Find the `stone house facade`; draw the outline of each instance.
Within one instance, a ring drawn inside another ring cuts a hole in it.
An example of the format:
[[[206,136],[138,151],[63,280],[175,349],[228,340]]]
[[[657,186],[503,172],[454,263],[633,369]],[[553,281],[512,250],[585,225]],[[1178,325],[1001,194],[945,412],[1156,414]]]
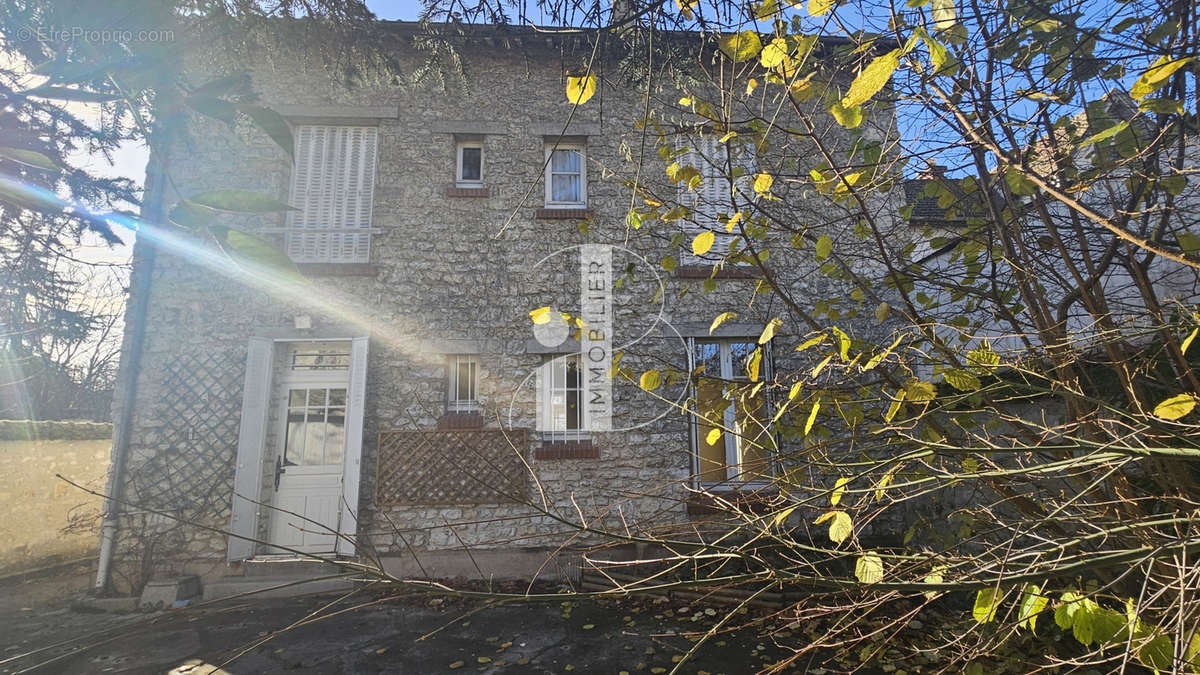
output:
[[[543,552],[594,541],[608,528],[631,540],[706,516],[708,493],[769,495],[776,458],[791,442],[758,429],[780,384],[771,379],[793,356],[757,344],[766,323],[787,313],[760,289],[761,270],[721,258],[737,235],[725,233],[723,199],[744,199],[737,208],[764,208],[791,222],[815,221],[800,183],[780,181],[772,191],[782,199],[756,205],[741,176],[731,186],[706,162],[717,153],[728,166],[806,176],[814,153],[791,138],[759,153],[755,131],[720,145],[716,132],[676,105],[680,89],[656,84],[650,98],[671,104],[646,125],[647,90],[619,75],[615,56],[601,55],[592,69],[601,75],[594,99],[576,108],[563,95],[567,71],[585,66],[594,48],[585,38],[485,27],[450,39],[462,70],[399,87],[384,78],[346,85],[314,53],[280,39],[250,73],[262,103],[286,117],[294,140],[294,162],[264,133],[195,116],[152,161],[147,208],[167,212],[179,199],[229,187],[259,191],[295,207],[290,213],[227,217],[228,224],[272,239],[300,266],[306,285],[254,265],[237,265],[200,238],[175,229],[145,230],[135,249],[135,274],[149,277],[135,390],[118,393],[117,418],[127,413],[127,461],[119,476],[127,501],[113,540],[117,564],[219,573],[230,563],[276,555],[379,556],[409,574],[463,570],[466,548],[482,561],[490,552]],[[768,261],[779,283],[814,297],[847,296],[800,255]],[[417,25],[396,25],[385,48],[405,74],[430,67]],[[654,202],[690,206],[690,217],[633,227],[628,212]],[[229,73],[234,67],[211,53],[193,64],[197,83]],[[698,190],[682,190],[666,176],[671,161],[697,166]],[[702,229],[715,232],[713,251],[697,257],[688,246]],[[620,373],[610,380],[588,358],[598,347]],[[752,393],[727,393],[753,376],[769,385]],[[587,330],[608,320],[609,332],[599,341]],[[808,329],[785,322],[778,335],[802,334]],[[724,311],[738,314],[713,331],[710,323]],[[711,423],[697,423],[684,409],[706,413]],[[831,144],[843,133],[827,115]],[[631,199],[634,178],[646,193]],[[138,342],[127,335],[125,360]],[[867,139],[888,131],[866,128]],[[641,375],[655,370],[658,386]]]

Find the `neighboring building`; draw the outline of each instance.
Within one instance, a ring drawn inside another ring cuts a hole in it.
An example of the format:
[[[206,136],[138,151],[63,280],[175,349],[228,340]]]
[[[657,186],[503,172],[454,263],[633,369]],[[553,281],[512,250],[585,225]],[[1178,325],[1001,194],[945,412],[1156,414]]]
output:
[[[143,273],[150,239],[156,243],[124,477],[128,501],[117,536],[116,564],[220,574],[226,564],[291,551],[348,556],[377,554],[405,573],[498,573],[534,574],[555,547],[586,542],[557,518],[638,533],[689,522],[711,511],[701,491],[750,494],[767,487],[789,441],[764,434],[773,388],[730,396],[730,383],[770,377],[792,357],[757,344],[765,323],[787,312],[755,294],[757,267],[720,260],[736,239],[720,217],[737,209],[763,208],[790,222],[815,222],[821,197],[805,198],[799,185],[779,180],[773,191],[784,199],[755,205],[750,189],[735,191],[709,161],[749,169],[736,188],[757,169],[807,174],[813,151],[786,137],[759,153],[750,130],[724,142],[688,111],[662,112],[653,125],[638,128],[646,106],[640,87],[621,85],[613,57],[595,65],[602,81],[594,99],[574,111],[563,95],[566,70],[582,65],[593,50],[581,37],[487,26],[453,39],[465,78],[442,89],[429,82],[402,87],[374,81],[348,88],[296,42],[273,45],[251,76],[263,103],[287,117],[295,140],[294,165],[265,135],[197,117],[152,164],[164,166],[172,181],[149,184],[149,209],[209,190],[233,187],[262,191],[296,207],[286,215],[229,221],[276,239],[312,284],[307,290],[266,273],[238,272],[206,242],[175,232],[139,238],[135,254]],[[603,288],[620,279],[611,299],[613,349],[633,381],[592,377],[587,356],[549,307],[577,316],[593,268]],[[798,292],[845,298],[849,293],[816,271],[810,255],[769,260],[773,276]],[[654,202],[683,201],[695,217],[631,227],[629,181],[638,176]],[[387,50],[404,73],[425,67],[429,53],[413,47],[417,25],[394,24]],[[697,191],[682,190],[665,178],[670,161],[699,170]],[[166,524],[141,508],[166,511],[237,536]],[[671,403],[697,408],[736,433],[711,434],[715,424],[696,423]],[[197,83],[232,71],[210,54],[193,75]],[[715,232],[712,252],[694,257],[689,243],[702,228]],[[663,384],[651,395],[636,385],[641,372],[659,369]],[[680,155],[661,160],[657,129]],[[589,405],[608,385],[613,390],[607,411]],[[726,310],[739,314],[710,334],[711,320]],[[845,143],[829,115],[829,144]],[[808,327],[785,324],[779,334],[805,333]],[[868,141],[891,130],[864,129]]]

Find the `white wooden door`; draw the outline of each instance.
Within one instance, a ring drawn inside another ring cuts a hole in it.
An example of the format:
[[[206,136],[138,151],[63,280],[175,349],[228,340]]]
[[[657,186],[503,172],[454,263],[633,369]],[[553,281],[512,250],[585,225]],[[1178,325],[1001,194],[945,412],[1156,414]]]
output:
[[[269,519],[268,540],[273,545],[316,554],[333,554],[336,550],[343,496],[343,467],[346,450],[346,430],[348,395],[348,381],[307,381],[294,379],[286,382],[280,433],[281,444],[273,470],[275,485]],[[278,548],[272,552],[285,552]]]

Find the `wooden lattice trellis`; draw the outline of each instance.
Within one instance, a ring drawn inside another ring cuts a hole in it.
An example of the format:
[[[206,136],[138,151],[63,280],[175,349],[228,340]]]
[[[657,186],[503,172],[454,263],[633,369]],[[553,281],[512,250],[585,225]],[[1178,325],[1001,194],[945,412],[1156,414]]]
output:
[[[397,430],[380,432],[378,440],[376,500],[379,505],[504,503],[525,498],[526,467],[522,459],[527,453],[527,435],[525,430],[475,429],[448,429],[444,430]]]
[[[153,411],[158,431],[149,436],[143,447],[150,456],[147,460],[131,468],[132,494],[139,505],[160,510],[180,511],[191,517],[222,514],[228,510],[232,493],[240,417],[245,354],[217,352],[177,356],[165,365],[160,396]]]

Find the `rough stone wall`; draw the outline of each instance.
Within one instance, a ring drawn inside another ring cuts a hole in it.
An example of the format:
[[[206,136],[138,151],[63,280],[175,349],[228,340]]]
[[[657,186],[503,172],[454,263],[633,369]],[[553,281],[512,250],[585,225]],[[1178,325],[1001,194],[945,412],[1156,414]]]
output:
[[[161,238],[150,298],[146,343],[134,417],[132,467],[157,453],[155,403],[162,395],[162,365],[181,352],[217,352],[244,360],[248,337],[292,325],[295,315],[309,315],[315,327],[354,324],[356,334],[370,333],[359,528],[362,544],[382,553],[473,547],[557,546],[565,541],[563,525],[518,504],[380,507],[374,505],[375,439],[381,430],[432,427],[445,407],[445,372],[439,342],[451,339],[481,343],[479,385],[487,426],[535,427],[533,373],[545,356],[530,350],[530,310],[547,305],[578,311],[578,259],[564,254],[536,266],[539,260],[581,243],[614,243],[633,249],[652,263],[678,253],[663,222],[634,231],[624,224],[631,193],[621,182],[635,175],[642,135],[634,123],[644,112],[640,91],[605,82],[593,100],[573,113],[572,128],[586,128],[589,223],[535,217],[542,202],[545,135],[572,114],[563,96],[564,69],[582,62],[591,48],[543,41],[526,44],[460,44],[466,83],[449,78],[445,91],[433,82],[403,87],[373,83],[351,88],[339,83],[312,52],[279,46],[251,75],[265,106],[396,106],[398,116],[380,120],[374,203],[371,260],[376,275],[313,277],[320,306],[229,275],[234,266],[204,243],[176,233]],[[530,482],[528,496],[568,520],[602,515],[603,524],[632,530],[684,522],[691,455],[686,417],[648,398],[635,384],[617,383],[614,420],[636,430],[592,435],[599,459],[529,460],[538,483]],[[256,190],[288,200],[290,163],[270,139],[247,127],[233,132],[216,122],[195,118],[164,160],[175,187],[165,203],[210,189],[233,187]],[[661,315],[674,324],[708,324],[719,312],[737,311],[744,338],[756,338],[765,322],[786,312],[765,295],[755,300],[756,279],[723,279],[707,290],[702,279],[678,278],[656,268],[666,284]],[[651,268],[640,264],[614,298],[617,343],[650,334],[627,350],[622,364],[637,373],[648,368],[687,368],[687,351],[668,327],[655,324],[657,283]],[[485,135],[486,199],[446,196],[454,181],[455,121],[469,134],[475,121],[499,132]],[[800,297],[844,297],[847,291],[812,270],[811,256],[774,257],[771,264]],[[793,142],[775,146],[759,163],[803,175],[814,162],[812,149]],[[796,211],[772,205],[778,217],[796,222],[817,218],[801,189],[780,181],[779,191]],[[224,538],[212,532],[196,532],[183,557],[218,560],[225,554]],[[642,178],[672,196],[650,139]],[[424,65],[425,54],[398,40],[394,53],[403,73]],[[232,69],[218,59],[197,59],[197,83]],[[279,227],[282,217],[229,220],[246,227]],[[208,525],[226,527],[229,507],[201,516]],[[779,370],[788,367],[790,344],[775,355]],[[278,442],[264,453],[264,468],[274,462]],[[805,333],[809,327],[789,324],[779,334]],[[829,142],[840,142],[831,122]],[[674,398],[682,382],[666,387]]]

